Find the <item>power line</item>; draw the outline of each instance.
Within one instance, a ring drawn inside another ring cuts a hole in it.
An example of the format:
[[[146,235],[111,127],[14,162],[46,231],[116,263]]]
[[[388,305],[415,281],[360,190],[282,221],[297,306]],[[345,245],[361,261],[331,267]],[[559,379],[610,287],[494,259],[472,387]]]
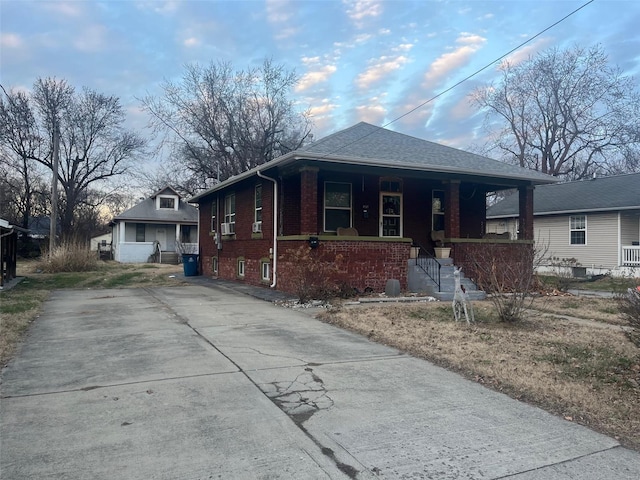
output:
[[[416,111],[462,84],[508,56],[566,20],[573,15],[595,1],[596,0],[589,0],[551,25],[542,30],[535,35],[518,45],[496,59],[487,64],[461,80],[413,108],[383,125],[377,128],[383,129],[401,119]],[[375,133],[378,130],[373,131],[342,146],[322,156],[325,157],[331,155],[342,149],[354,144]]]

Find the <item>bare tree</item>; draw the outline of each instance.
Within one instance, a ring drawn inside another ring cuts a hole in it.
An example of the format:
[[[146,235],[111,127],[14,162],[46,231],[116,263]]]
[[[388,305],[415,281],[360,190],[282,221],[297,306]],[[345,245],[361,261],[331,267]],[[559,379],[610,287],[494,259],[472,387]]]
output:
[[[12,91],[8,92],[3,88],[4,95],[1,112],[0,146],[3,152],[29,163],[36,162],[56,174],[62,189],[61,214],[61,235],[68,238],[74,235],[74,222],[82,207],[96,207],[107,194],[96,196],[110,179],[127,172],[135,158],[144,151],[145,141],[136,134],[124,129],[125,114],[118,98],[101,94],[86,88],[79,94],[63,80],[49,78],[36,80],[31,97],[24,93]],[[56,167],[53,153],[54,133],[57,129],[60,135],[60,166]],[[12,114],[12,107],[19,114]],[[88,217],[85,211],[81,216]]]
[[[640,147],[640,97],[632,78],[623,75],[618,68],[611,67],[601,45],[586,49],[577,46],[567,50],[551,49],[518,64],[503,63],[500,68],[502,76],[498,83],[475,90],[472,101],[487,112],[486,128],[495,140],[494,148],[500,152],[505,160],[555,176],[578,179],[597,173],[612,174],[638,170],[637,157]]]
[[[295,74],[266,59],[260,68],[234,71],[230,63],[213,63],[207,67],[196,65],[188,66],[180,82],[164,81],[162,97],[148,96],[141,100],[144,108],[152,116],[152,125],[156,132],[162,133],[166,142],[170,142],[176,163],[171,170],[179,170],[183,177],[177,187],[190,193],[247,170],[300,147],[310,133],[311,124],[307,113],[297,111],[293,102],[287,96],[298,80]]]
[[[3,171],[2,175],[3,191],[7,193],[2,205],[3,217],[10,219],[25,228],[29,227],[29,219],[33,214],[35,195],[42,194],[43,182],[42,172],[35,159],[47,155],[46,146],[41,132],[33,114],[29,97],[23,92],[7,92],[2,88],[4,95],[0,100],[0,166]]]

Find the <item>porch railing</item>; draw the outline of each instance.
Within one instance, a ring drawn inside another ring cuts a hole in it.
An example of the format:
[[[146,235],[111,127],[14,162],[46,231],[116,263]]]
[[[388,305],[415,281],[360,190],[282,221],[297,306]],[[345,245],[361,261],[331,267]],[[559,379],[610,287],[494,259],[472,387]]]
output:
[[[622,246],[622,266],[640,266],[640,246]]]
[[[414,243],[411,248],[417,248],[417,252],[415,260],[415,264],[422,269],[429,278],[436,284],[438,293],[441,289],[441,277],[440,273],[441,265],[434,256],[419,244]]]

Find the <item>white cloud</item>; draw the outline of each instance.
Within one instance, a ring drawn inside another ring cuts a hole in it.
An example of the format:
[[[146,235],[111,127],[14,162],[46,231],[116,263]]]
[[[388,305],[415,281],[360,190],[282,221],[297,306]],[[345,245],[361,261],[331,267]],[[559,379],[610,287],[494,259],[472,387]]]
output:
[[[456,41],[460,46],[450,52],[443,54],[433,62],[424,77],[423,88],[433,88],[441,81],[446,78],[448,74],[466,64],[474,53],[480,49],[487,39],[480,36],[463,33]]]
[[[183,41],[183,45],[188,48],[195,47],[199,46],[201,44],[201,40],[197,38],[192,36],[192,37],[187,38]]]
[[[358,28],[362,28],[364,25],[364,20],[370,17],[377,17],[381,15],[383,10],[382,3],[381,1],[373,0],[343,0],[343,3],[348,6],[347,10],[347,14],[352,21]]]
[[[103,50],[108,46],[107,37],[107,30],[105,26],[96,24],[92,25],[88,25],[82,30],[73,43],[76,49],[85,52],[94,52]]]
[[[376,99],[372,99],[373,103],[366,105],[360,105],[355,108],[357,116],[357,120],[362,121],[376,125],[379,125],[383,123],[387,113],[387,110],[380,104],[375,103]]]
[[[47,2],[43,3],[44,8],[57,14],[67,17],[79,17],[82,13],[82,2],[67,2],[58,1],[54,2]]]
[[[356,78],[355,82],[357,87],[361,89],[366,89],[373,85],[400,68],[409,61],[408,57],[402,55],[393,57],[387,56],[383,56],[377,59],[370,61],[370,66]]]
[[[555,39],[549,37],[547,38],[542,38],[538,40],[531,44],[526,45],[515,52],[506,57],[500,64],[508,63],[512,65],[516,65],[526,60],[540,51],[548,47]]]
[[[276,30],[275,37],[278,40],[283,40],[294,36],[299,32],[299,28],[294,24],[294,12],[295,5],[287,0],[266,0],[266,18],[269,24]]]
[[[144,10],[151,10],[162,15],[171,15],[175,13],[179,8],[180,0],[147,0],[137,2],[137,8]]]
[[[20,48],[23,44],[22,38],[18,35],[13,33],[2,33],[0,36],[0,46],[3,48]]]
[[[318,84],[326,82],[335,73],[337,69],[336,65],[331,64],[323,65],[319,64],[312,65],[308,72],[302,76],[295,88],[295,92],[303,92]]]
[[[283,23],[289,21],[292,17],[292,9],[290,3],[286,0],[267,0],[266,5],[267,21],[271,23]]]

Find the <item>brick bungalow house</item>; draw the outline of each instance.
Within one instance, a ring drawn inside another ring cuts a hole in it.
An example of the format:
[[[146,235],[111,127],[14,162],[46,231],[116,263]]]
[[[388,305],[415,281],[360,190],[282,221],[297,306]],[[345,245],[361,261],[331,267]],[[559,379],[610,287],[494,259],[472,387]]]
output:
[[[295,251],[301,247],[310,248],[307,253],[329,264],[339,258],[340,281],[359,290],[384,291],[387,279],[397,279],[405,290],[410,258],[419,258],[432,279],[439,275],[438,260],[433,256],[436,246],[449,247],[452,260],[473,278],[473,260],[481,256],[488,243],[501,244],[505,261],[520,249],[531,249],[533,241],[533,194],[535,185],[555,182],[552,177],[470,153],[423,140],[361,122],[222,182],[188,200],[199,205],[199,237],[201,272],[205,275],[295,292],[300,263],[295,261]],[[486,193],[514,188],[519,191],[520,238],[516,240],[485,239]]]

